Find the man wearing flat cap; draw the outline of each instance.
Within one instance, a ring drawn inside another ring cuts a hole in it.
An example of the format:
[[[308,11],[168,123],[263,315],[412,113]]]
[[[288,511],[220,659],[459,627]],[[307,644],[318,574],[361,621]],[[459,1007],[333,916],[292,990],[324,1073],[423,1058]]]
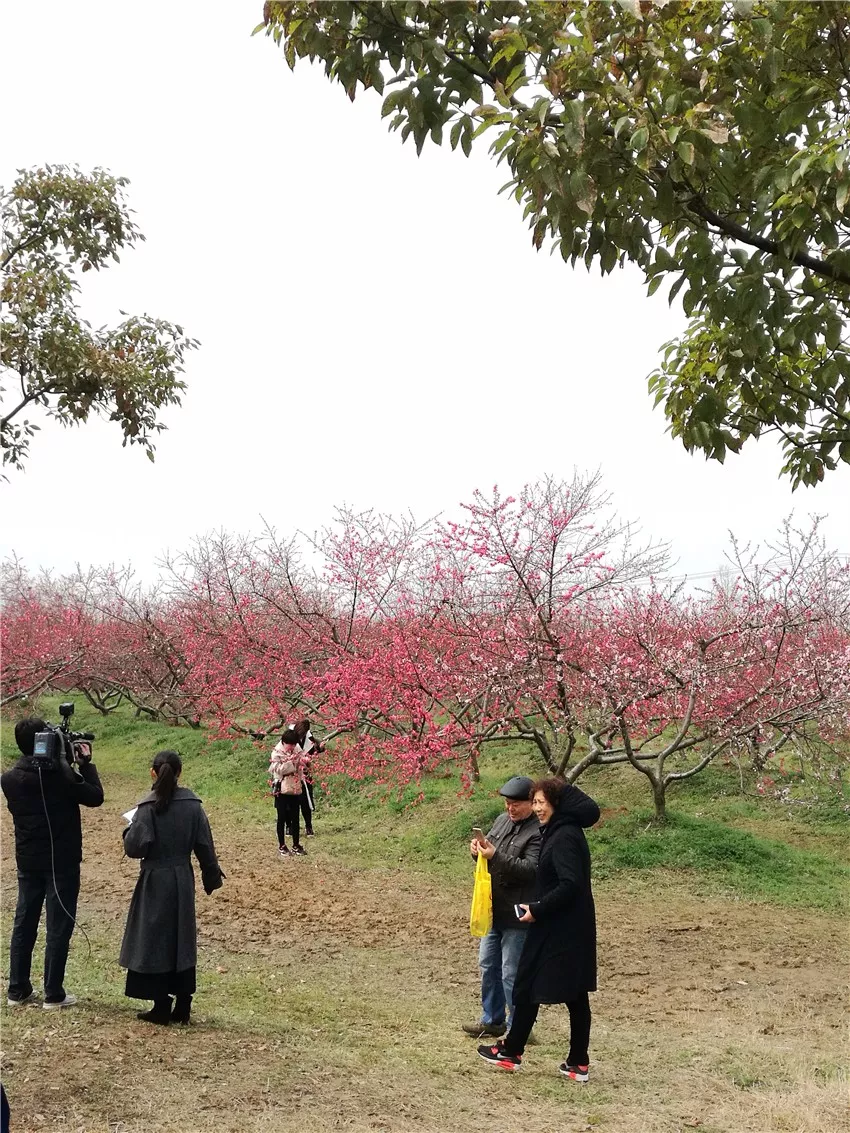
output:
[[[540,825],[532,811],[530,796],[533,780],[524,776],[513,776],[498,792],[505,798],[505,812],[496,819],[484,842],[473,839],[469,848],[474,858],[481,854],[488,859],[492,884],[493,928],[480,942],[479,956],[482,984],[482,1010],[480,1022],[464,1024],[463,1031],[474,1037],[502,1035],[506,1031],[512,1010],[512,990],[521,952],[525,941],[527,926],[519,923],[514,910],[514,904],[528,903],[534,899],[535,880],[541,841]]]

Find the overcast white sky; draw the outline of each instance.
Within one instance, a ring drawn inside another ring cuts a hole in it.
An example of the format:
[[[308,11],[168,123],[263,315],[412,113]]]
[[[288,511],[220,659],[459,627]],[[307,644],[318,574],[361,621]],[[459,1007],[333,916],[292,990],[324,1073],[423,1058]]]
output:
[[[27,470],[0,487],[3,515],[2,554],[14,550],[32,567],[131,561],[148,576],[160,554],[212,529],[259,531],[264,517],[281,531],[322,526],[338,502],[424,516],[454,509],[476,487],[512,490],[543,474],[601,467],[621,514],[640,521],[646,534],[671,540],[681,573],[711,570],[720,564],[728,530],[759,541],[769,536],[788,511],[828,513],[827,535],[837,550],[850,551],[850,468],[815,489],[791,493],[772,442],[763,442],[721,466],[688,454],[665,434],[665,417],[652,409],[645,383],[661,345],[679,331],[682,315],[659,295],[647,300],[638,275],[626,271],[604,280],[533,250],[517,204],[495,194],[509,174],[489,160],[483,142],[471,158],[430,147],[419,157],[380,121],[380,99],[370,91],[353,103],[307,64],[290,73],[272,42],[249,34],[261,17],[261,0],[118,4],[104,0],[3,5],[5,107],[0,181],[8,185],[16,168],[62,162],[105,167],[132,180],[128,194],[148,242],[106,272],[86,276],[85,311],[96,325],[119,319],[118,309],[170,318],[203,343],[190,360],[184,406],[169,413],[154,465],[137,449],[122,449],[118,429],[103,422],[68,431],[49,425],[36,438]]]

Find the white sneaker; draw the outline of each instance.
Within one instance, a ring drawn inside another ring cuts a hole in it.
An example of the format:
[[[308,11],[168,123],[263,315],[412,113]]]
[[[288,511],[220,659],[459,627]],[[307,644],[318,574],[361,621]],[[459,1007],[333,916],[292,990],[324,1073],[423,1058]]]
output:
[[[33,1003],[37,998],[36,992],[32,991],[29,995],[21,999],[15,999],[7,996],[7,1005],[10,1007],[17,1007]]]
[[[58,1009],[73,1006],[77,1004],[77,998],[71,994],[67,994],[63,1000],[55,1002],[44,1001],[43,1008],[46,1010]]]

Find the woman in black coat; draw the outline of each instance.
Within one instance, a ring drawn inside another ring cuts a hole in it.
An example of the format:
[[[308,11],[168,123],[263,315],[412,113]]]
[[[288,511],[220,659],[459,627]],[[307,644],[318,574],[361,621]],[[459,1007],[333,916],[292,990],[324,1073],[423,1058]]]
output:
[[[124,830],[124,849],[127,856],[142,859],[139,877],[131,901],[119,961],[127,970],[125,994],[131,998],[154,1000],[153,1009],[137,1016],[144,1021],[166,1025],[172,1021],[188,1024],[196,979],[197,933],[195,914],[195,884],[191,861],[193,851],[201,868],[203,886],[207,895],[221,887],[223,874],[218,864],[209,823],[200,800],[191,790],[177,786],[183,763],[175,751],[161,751],[155,758],[152,765],[153,789],[139,804],[129,826]],[[177,996],[173,1012],[171,995]]]
[[[599,806],[579,789],[558,779],[544,779],[533,784],[532,806],[541,826],[542,839],[536,883],[537,900],[517,908],[526,910],[520,922],[530,924],[513,991],[514,1009],[510,1031],[502,1042],[478,1047],[479,1056],[500,1069],[519,1070],[524,1050],[542,1003],[565,1003],[569,1011],[571,1042],[566,1060],[558,1066],[561,1074],[576,1082],[588,1081],[591,1014],[588,993],[596,990],[596,925],[591,883],[590,853],[582,827],[592,826],[599,818]]]

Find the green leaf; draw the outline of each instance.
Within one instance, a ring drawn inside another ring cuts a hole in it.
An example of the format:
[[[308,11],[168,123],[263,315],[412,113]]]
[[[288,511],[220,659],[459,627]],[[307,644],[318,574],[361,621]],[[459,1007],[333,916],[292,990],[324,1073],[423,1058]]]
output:
[[[618,256],[618,252],[615,246],[610,243],[606,243],[602,250],[600,258],[600,268],[603,274],[607,274],[612,271],[617,262]]]
[[[472,120],[467,116],[463,121],[463,130],[461,138],[461,147],[466,157],[470,156],[472,145],[472,138],[473,134],[472,125]]]
[[[828,322],[825,329],[825,340],[827,347],[831,350],[835,350],[840,346],[842,338],[842,325],[840,320],[835,319]]]
[[[646,148],[649,136],[649,132],[647,127],[639,127],[631,136],[629,145],[636,152],[640,152]]]
[[[407,90],[394,90],[384,98],[382,105],[381,114],[382,118],[386,117],[394,111],[402,102],[406,98]]]
[[[683,141],[678,143],[677,147],[677,153],[684,164],[690,166],[694,164],[695,152],[693,143]]]
[[[513,85],[520,77],[525,75],[525,61],[523,60],[512,69],[507,78],[504,85],[506,91],[510,92]]]

